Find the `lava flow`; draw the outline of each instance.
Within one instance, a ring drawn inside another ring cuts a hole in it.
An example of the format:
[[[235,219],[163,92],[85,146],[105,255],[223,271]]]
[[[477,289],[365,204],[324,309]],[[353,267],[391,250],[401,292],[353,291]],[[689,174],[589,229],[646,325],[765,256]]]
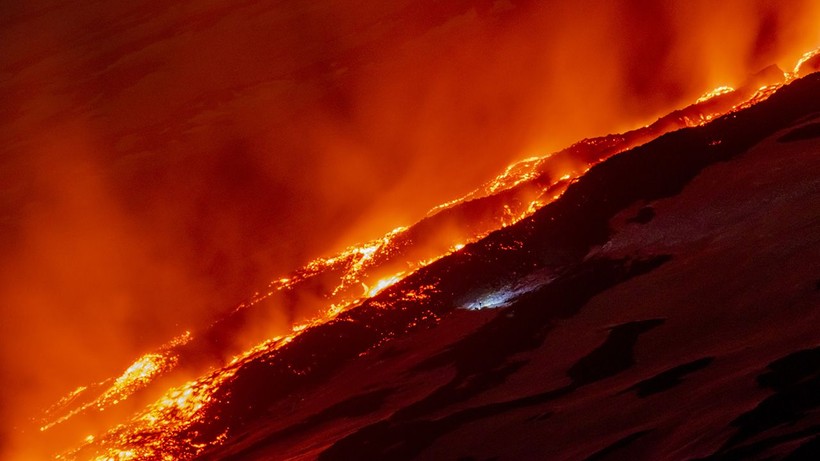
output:
[[[156,351],[142,355],[118,377],[76,389],[43,413],[37,424],[45,438],[58,431],[63,438],[74,438],[80,442],[57,457],[64,460],[83,459],[108,460],[156,459],[187,460],[227,441],[255,412],[265,411],[249,403],[253,392],[276,392],[322,371],[317,359],[293,356],[296,345],[317,341],[346,350],[343,342],[372,341],[355,350],[358,355],[418,327],[437,323],[442,314],[437,296],[443,289],[438,278],[427,278],[423,270],[443,260],[470,258],[471,248],[491,233],[514,226],[556,200],[592,167],[616,155],[683,128],[700,126],[763,102],[787,84],[816,70],[820,49],[805,54],[790,73],[769,68],[735,89],[724,85],[708,93],[689,106],[663,117],[651,124],[625,133],[584,140],[551,155],[528,158],[512,165],[493,180],[465,196],[432,209],[424,219],[410,226],[393,229],[381,238],[349,248],[331,257],[316,259],[287,276],[278,279],[202,331],[184,333]],[[310,305],[323,314],[295,325],[289,334],[271,337],[270,331],[258,327],[266,312],[294,302]],[[524,283],[463,303],[467,308],[501,305],[545,282],[533,279],[531,285]],[[376,333],[359,320],[360,311],[376,318],[390,311],[397,319]],[[243,377],[252,371],[266,376],[270,389],[257,389],[255,381]],[[220,407],[248,403],[246,415],[235,415]],[[87,427],[100,428],[92,435],[78,433]],[[322,336],[327,328],[334,332],[331,340]]]

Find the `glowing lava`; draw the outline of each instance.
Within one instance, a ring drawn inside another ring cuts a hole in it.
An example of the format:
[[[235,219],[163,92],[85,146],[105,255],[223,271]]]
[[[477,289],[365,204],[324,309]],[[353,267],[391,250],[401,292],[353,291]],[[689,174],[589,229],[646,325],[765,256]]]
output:
[[[261,356],[272,357],[314,326],[338,320],[345,312],[371,298],[373,307],[392,309],[400,302],[423,302],[437,289],[435,284],[426,284],[415,290],[388,290],[431,263],[456,252],[469,251],[469,245],[493,231],[517,223],[560,196],[567,187],[597,162],[656,137],[672,129],[703,124],[719,116],[749,107],[767,98],[783,85],[799,75],[802,67],[820,53],[816,50],[804,55],[791,73],[784,75],[783,82],[764,85],[745,93],[730,87],[719,87],[698,99],[690,112],[680,114],[673,124],[645,127],[628,134],[586,140],[560,153],[525,159],[510,166],[493,180],[465,196],[434,208],[424,220],[434,220],[465,207],[481,204],[494,212],[456,222],[455,230],[433,242],[424,241],[417,229],[427,221],[394,229],[378,239],[348,248],[333,257],[316,259],[288,276],[273,280],[264,292],[257,293],[233,312],[241,312],[284,293],[295,293],[310,281],[325,277],[333,281],[322,288],[323,313],[312,320],[293,327],[289,334],[272,338],[261,338],[256,344],[222,363],[217,363],[200,377],[168,389],[161,397],[125,422],[100,435],[88,436],[80,446],[61,455],[60,459],[130,460],[135,459],[183,460],[192,458],[209,447],[223,443],[228,438],[228,431],[206,437],[194,429],[205,418],[226,384],[231,383],[242,368]],[[103,410],[117,405],[180,365],[179,348],[192,341],[194,335],[186,332],[158,350],[141,356],[117,378],[74,390],[46,412],[41,431],[45,432],[90,409]],[[501,306],[532,287],[509,287],[482,295],[464,305],[470,309]],[[709,109],[722,98],[726,100],[725,106]],[[420,320],[438,321],[432,313]],[[96,397],[82,399],[95,391],[100,392]],[[587,156],[578,160],[579,152]]]

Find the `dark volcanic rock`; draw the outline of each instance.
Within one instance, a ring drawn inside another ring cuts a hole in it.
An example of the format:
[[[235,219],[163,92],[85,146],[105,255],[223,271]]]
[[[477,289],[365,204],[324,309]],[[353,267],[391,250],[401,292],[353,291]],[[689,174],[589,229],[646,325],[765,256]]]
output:
[[[680,365],[665,371],[631,386],[628,390],[634,390],[639,397],[647,397],[670,389],[682,383],[685,376],[708,366],[715,359],[712,357],[707,357]]]
[[[621,450],[647,434],[650,431],[638,431],[627,436],[588,457],[583,461],[599,461],[609,459],[617,459],[618,454]]]
[[[747,446],[740,446],[743,442],[780,425],[794,426],[797,421],[803,419],[810,413],[817,414],[820,406],[820,347],[792,353],[772,363],[766,368],[770,370],[758,377],[758,382],[761,386],[772,389],[776,392],[762,401],[753,409],[740,415],[731,424],[739,429],[712,459],[741,459],[770,445],[777,445],[791,439],[797,440],[804,439],[808,434],[803,431],[795,431],[790,434],[780,434],[776,436],[765,437]],[[820,425],[807,433],[810,434],[820,430]]]
[[[203,459],[267,459],[272,457],[310,459],[783,459],[812,459],[820,429],[818,358],[820,299],[814,285],[820,266],[820,162],[814,117],[820,112],[820,76],[813,75],[788,85],[762,103],[698,128],[675,131],[595,166],[556,201],[516,225],[505,228],[410,276],[327,325],[316,327],[281,350],[244,367],[224,390],[224,401],[196,434],[217,434],[229,429],[229,443],[204,454]],[[532,287],[510,295],[508,305],[493,312],[465,312],[458,308],[483,296],[504,293],[528,280]],[[422,303],[406,295],[429,284],[436,287]]]
[[[793,130],[778,139],[781,142],[788,142],[804,140],[820,137],[820,123],[809,123]]]

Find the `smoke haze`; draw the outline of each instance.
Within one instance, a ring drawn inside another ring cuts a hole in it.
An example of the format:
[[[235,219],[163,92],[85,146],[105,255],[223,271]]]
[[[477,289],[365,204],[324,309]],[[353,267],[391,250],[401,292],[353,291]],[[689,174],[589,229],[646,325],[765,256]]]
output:
[[[419,219],[430,207],[466,193],[516,159],[552,152],[584,137],[621,131],[646,123],[720,85],[736,85],[772,62],[787,71],[803,52],[820,46],[820,5],[813,1],[656,1],[350,1],[230,2],[213,0],[172,2],[0,2],[0,372],[3,419],[17,425],[72,388],[116,373],[135,356],[186,330],[201,327],[273,278],[316,257]],[[9,427],[0,443],[15,439]]]

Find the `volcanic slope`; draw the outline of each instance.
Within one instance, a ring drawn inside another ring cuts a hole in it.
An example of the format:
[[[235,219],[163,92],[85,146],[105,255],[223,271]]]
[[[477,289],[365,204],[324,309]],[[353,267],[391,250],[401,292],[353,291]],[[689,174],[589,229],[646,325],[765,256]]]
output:
[[[785,73],[772,66],[749,78],[739,89],[717,88],[688,106],[660,118],[653,123],[624,133],[586,139],[546,156],[529,158],[510,165],[505,171],[467,195],[434,208],[424,219],[410,226],[396,228],[378,239],[352,246],[330,257],[319,257],[284,277],[278,278],[202,330],[180,334],[157,349],[135,359],[119,376],[75,388],[46,410],[40,418],[35,418],[37,437],[46,448],[47,452],[64,451],[68,445],[81,446],[64,454],[76,460],[101,448],[107,457],[153,457],[161,454],[189,458],[223,439],[223,433],[210,440],[180,440],[179,436],[198,420],[208,415],[217,389],[233,379],[233,373],[262,353],[270,355],[312,326],[318,325],[378,294],[407,275],[478,240],[497,229],[515,224],[559,197],[573,181],[592,165],[679,128],[701,125],[717,117],[765,99],[778,88],[800,75],[800,65],[793,73]],[[515,288],[469,302],[466,307],[501,306],[536,280],[525,279]],[[88,427],[97,428],[89,439]],[[411,293],[425,298],[432,293]]]
[[[816,74],[789,83],[767,99],[700,127],[676,131],[596,165],[535,214],[423,267],[355,305],[279,339],[270,340],[200,378],[171,389],[141,414],[64,455],[68,459],[104,458],[309,459],[479,459],[499,456],[512,459],[697,458],[745,459],[756,453],[793,453],[798,459],[816,450],[817,349],[818,259],[818,126],[820,79]],[[186,354],[168,355],[175,349],[202,354],[189,334],[173,340],[159,357],[182,361]],[[41,429],[72,429],[63,422],[71,413]],[[106,415],[83,406],[78,409],[88,418]]]
[[[514,226],[507,227],[418,272],[330,322],[307,331],[277,353],[246,364],[222,392],[210,418],[192,430],[202,438],[229,431],[225,444],[200,454],[202,459],[458,459],[463,460],[520,459],[817,459],[820,436],[820,130],[820,75],[814,74],[787,85],[765,101],[702,126],[673,132],[598,164],[568,188],[562,197]]]

